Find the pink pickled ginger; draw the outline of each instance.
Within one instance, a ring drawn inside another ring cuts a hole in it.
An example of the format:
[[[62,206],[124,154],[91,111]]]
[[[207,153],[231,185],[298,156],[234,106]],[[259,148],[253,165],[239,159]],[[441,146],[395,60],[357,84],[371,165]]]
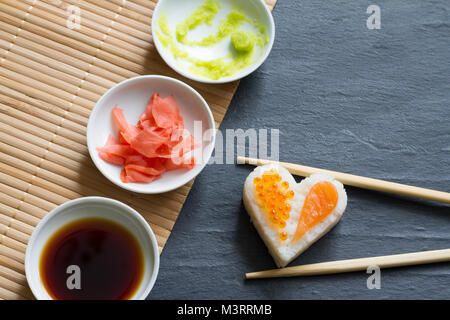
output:
[[[116,106],[112,109],[112,116],[119,129],[118,139],[110,135],[104,147],[97,148],[99,157],[109,163],[123,167],[120,177],[124,183],[148,183],[160,178],[164,172],[183,168],[190,170],[195,166],[195,158],[185,156],[191,151],[199,147],[199,143],[195,141],[192,135],[184,129],[184,123],[177,102],[172,95],[162,98],[158,93],[154,93],[147,105],[146,109],[139,118],[137,125],[131,125],[126,121],[123,111]]]

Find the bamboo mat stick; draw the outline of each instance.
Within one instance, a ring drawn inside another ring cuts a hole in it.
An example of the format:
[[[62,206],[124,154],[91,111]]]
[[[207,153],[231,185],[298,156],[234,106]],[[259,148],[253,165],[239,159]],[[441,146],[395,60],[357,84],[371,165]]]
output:
[[[34,99],[7,87],[0,85],[0,112],[3,113],[14,114],[13,110],[22,112],[22,117],[26,117],[27,114],[32,124],[34,119],[39,117],[40,121],[39,127],[43,120],[46,124],[42,126],[49,128],[49,121],[52,125],[56,134],[56,130],[65,130],[64,132],[71,137],[76,137],[77,142],[79,140],[85,144],[85,139],[87,119],[75,115],[70,113],[66,113],[62,108],[56,108],[46,103]]]
[[[0,288],[0,299],[7,300],[25,300],[25,298],[17,293],[12,292],[1,287]]]
[[[102,76],[108,76],[105,71],[109,71],[124,78],[122,80],[136,75],[136,72],[144,71],[143,67],[140,67],[144,61],[144,57],[139,63],[134,63],[128,62],[126,58],[116,56],[111,53],[107,53],[94,46],[89,45],[74,38],[79,33],[73,33],[67,37],[61,33],[53,31],[51,27],[47,26],[42,27],[31,22],[28,24],[24,24],[20,32],[20,37],[15,38],[14,35],[18,27],[9,26],[10,38],[4,40],[13,42],[17,45],[21,45],[28,40],[35,41],[40,44],[47,46],[47,51],[58,50],[57,56],[61,52],[65,54],[86,61],[90,67],[90,71]],[[0,1],[0,17],[17,19],[18,23],[20,24],[21,19],[10,15],[6,11],[2,11],[2,5]],[[6,25],[0,21],[2,28],[8,28],[7,23]],[[64,30],[65,26],[59,26],[59,29]],[[91,65],[95,59],[95,66]],[[100,41],[95,44],[99,45]],[[114,76],[111,73],[109,76]]]
[[[79,144],[72,142],[64,146],[60,145],[58,141],[61,143],[61,138],[57,139],[53,138],[53,134],[38,127],[34,127],[34,126],[25,122],[19,121],[12,117],[3,114],[0,120],[0,131],[12,135],[17,138],[54,152],[75,161],[81,161],[87,157],[88,157],[88,152],[84,145]]]
[[[111,34],[108,25],[101,25],[93,21],[88,20],[84,14],[83,17],[83,27],[78,31],[87,35],[92,38],[102,40],[104,34],[108,33],[108,40],[114,45],[123,48],[130,49],[130,45],[125,41],[117,38]],[[33,14],[46,19],[58,25],[64,25],[67,18],[66,10],[41,1],[33,9]],[[27,5],[20,5],[20,3],[14,0],[2,0],[11,6],[15,6],[18,10],[26,11]],[[137,51],[137,53],[145,53],[145,49],[134,47]],[[148,17],[146,28],[150,20]],[[113,24],[110,20],[109,25]]]
[[[66,93],[64,95],[69,98],[70,103],[62,97],[58,97],[56,94],[56,88],[51,87],[43,84],[42,83],[38,86],[36,81],[20,75],[16,73],[13,73],[6,69],[2,69],[4,75],[0,75],[0,84],[1,84],[9,88],[29,95],[35,98],[43,100],[51,104],[53,100],[54,105],[61,108],[69,113],[74,113],[84,118],[83,122],[86,122],[89,117],[91,109],[93,106],[91,102],[89,109],[86,102],[85,107],[84,107],[72,101],[74,96],[70,94]],[[17,76],[18,79],[5,77],[7,73],[13,76]],[[80,102],[81,98],[76,97],[75,101]],[[28,85],[20,82],[22,80],[27,81]],[[60,89],[58,92],[63,93]],[[44,89],[48,91],[41,90],[39,89]],[[55,93],[53,96],[51,92]],[[35,84],[33,88],[33,84]]]
[[[9,207],[3,204],[0,204],[0,224],[3,224],[15,230],[17,230],[24,234],[31,235],[33,229],[37,224],[39,220],[35,219],[32,217],[24,213],[22,215],[18,215],[18,210],[14,210],[14,208]]]
[[[95,103],[79,96],[75,92],[71,93],[64,90],[60,89],[55,86],[49,85],[42,82],[39,82],[29,76],[22,75],[18,72],[10,70],[11,69],[2,68],[2,76],[10,79],[15,80],[23,86],[32,86],[36,89],[40,90],[45,94],[50,97],[57,97],[65,101],[65,105],[69,104],[68,101],[72,102],[72,109],[84,117],[89,118],[90,112]]]
[[[2,205],[2,207],[0,210],[0,224],[3,225],[9,226],[9,228],[14,230],[18,232],[23,235],[29,236],[32,232],[35,225],[29,225],[14,217],[15,216],[7,215],[3,214],[1,210],[6,206]]]
[[[278,164],[284,167],[293,174],[306,177],[318,173],[327,174],[334,177],[342,183],[346,185],[372,190],[390,193],[427,200],[435,201],[443,203],[450,204],[450,193],[401,184],[382,180],[359,176],[340,172],[299,165],[290,163],[243,157],[238,157],[237,162],[243,164],[248,164],[260,166],[267,164]]]
[[[108,32],[113,36],[126,42],[132,45],[131,47],[137,46],[139,48],[147,48],[149,44],[149,39],[146,41],[141,40],[133,36],[114,29],[111,27],[118,27],[114,21],[114,23],[109,19],[93,14],[87,10],[83,10],[83,25],[84,25],[95,30],[104,33]],[[70,5],[66,0],[67,3],[62,3],[60,7],[56,7],[41,1],[36,4],[40,8],[53,13],[61,17],[67,18],[67,10]],[[147,18],[146,24],[148,25],[150,19]],[[28,4],[34,0],[27,0]],[[72,4],[76,4],[76,2],[77,0]]]
[[[21,204],[21,208],[24,209],[25,206],[34,207],[33,209],[38,209],[31,213],[27,212],[40,218],[44,217],[46,213],[53,209],[56,205],[45,200],[33,195],[17,189],[11,186],[7,185],[0,180],[0,191],[4,197],[8,196],[14,199]]]
[[[17,240],[13,238],[9,235],[2,235],[0,245],[4,246],[10,249],[15,251],[20,254],[25,254],[26,248],[26,244],[22,243]]]
[[[20,284],[16,282],[6,278],[0,275],[0,283],[2,283],[2,287],[7,290],[14,292],[30,300],[33,296],[29,290],[27,284]]]
[[[104,8],[103,6],[111,5],[106,1],[99,3],[97,0],[94,5],[94,3],[89,7],[83,2],[80,3],[82,11],[84,5],[87,10],[88,7],[91,12],[96,13],[102,16],[111,20],[116,19],[114,20],[124,25],[132,26],[141,32],[145,33],[148,29],[148,25],[139,22],[125,16],[127,10],[125,9],[120,10],[120,15],[116,17],[116,15],[119,11],[118,5],[113,8]],[[93,1],[88,1],[91,2]]]
[[[70,182],[80,178],[79,170],[72,170],[68,168],[69,163],[59,163],[47,160],[51,154],[49,151],[45,160],[40,157],[13,147],[4,144],[0,142],[0,159],[7,161],[9,156],[10,160],[14,161],[13,155],[21,161],[19,162],[8,162],[10,166],[16,166],[22,163],[31,163],[40,167],[39,173],[36,173],[34,169],[28,172],[39,177],[41,177],[40,173],[51,172],[52,176],[44,175],[42,178],[52,181],[62,186],[66,187],[74,184]],[[177,209],[182,202],[183,190],[185,189],[181,188],[172,193],[149,197],[145,197],[143,200],[151,198],[152,202],[160,205],[163,207],[158,210],[159,214],[164,214],[165,210]],[[88,173],[95,169],[84,166],[79,167],[84,170],[86,182],[97,190],[112,191],[116,188],[111,185],[104,185],[103,181],[99,181],[98,180],[89,176],[95,176]],[[133,200],[134,202],[138,201],[139,196],[133,196]],[[83,190],[87,191],[91,189],[84,185]],[[3,151],[6,153],[6,157],[1,157]],[[125,195],[125,199],[129,199],[129,195]],[[72,191],[81,191],[77,189]],[[181,196],[177,196],[179,192]],[[89,191],[94,193],[94,190]],[[85,171],[89,169],[89,172]]]
[[[82,150],[86,144],[86,138],[72,131],[62,128],[56,124],[51,123],[23,112],[17,109],[3,105],[0,100],[0,112],[2,120],[7,119],[6,121],[11,121],[8,123],[14,123],[15,126],[28,133],[37,135],[52,142],[72,150],[81,150],[77,153],[85,152]],[[3,111],[7,109],[7,113]]]
[[[367,270],[368,266],[377,266],[380,268],[390,268],[414,265],[444,262],[450,261],[450,249],[444,249],[442,250],[424,251],[420,252],[374,257],[355,259],[343,260],[312,264],[284,268],[250,273],[246,273],[246,279],[285,277],[318,275],[342,273]]]
[[[6,193],[5,190],[9,191],[7,187],[0,182],[0,192],[2,192],[2,204],[6,205],[14,210],[18,210],[21,214],[22,221],[29,220],[39,220],[43,218],[46,214],[48,212],[43,209],[28,203],[23,200],[16,199],[14,194],[10,194],[13,192]],[[28,217],[25,216],[30,216]]]
[[[85,71],[90,71],[86,79],[106,88],[109,88],[117,82],[126,78],[113,72],[105,72],[105,69],[91,64],[94,59],[92,57],[81,52],[73,51],[74,49],[60,44],[51,40],[25,30],[21,30],[19,38],[13,38],[13,34],[8,33],[1,30],[0,31],[0,38],[9,43],[14,39],[14,45],[11,51],[24,55],[26,53],[20,49],[25,48],[40,55],[48,65],[54,67],[63,72],[70,73],[81,73],[81,79],[84,75]],[[0,29],[9,26],[4,24],[0,21]],[[3,14],[0,11],[0,20]],[[31,57],[35,60],[40,57]],[[115,66],[111,68],[117,68]]]
[[[0,183],[5,185],[4,189],[3,191],[0,184],[0,190],[7,194],[14,196],[14,192],[27,191],[26,195],[29,199],[31,203],[41,207],[49,204],[46,208],[48,211],[69,199],[58,199],[57,195],[50,192],[46,192],[46,190],[35,186],[25,181],[5,175],[0,174]],[[173,221],[167,217],[163,217],[158,210],[158,212],[152,215],[151,220],[162,228],[156,226],[154,230],[156,233],[160,232],[162,236],[166,235],[173,225]],[[142,209],[142,205],[137,201],[133,201],[134,207]],[[126,200],[124,195],[116,198],[125,202]],[[39,199],[41,203],[36,203],[37,199]],[[100,194],[96,192],[92,194]],[[42,202],[46,200],[46,203]],[[83,195],[78,195],[79,197]]]
[[[24,275],[13,270],[5,267],[5,266],[0,265],[0,276],[1,276],[22,285],[27,285],[27,281],[25,275]]]
[[[42,57],[43,56],[24,48],[17,49],[17,47],[9,48],[10,44],[5,41],[0,39],[0,47],[4,52],[8,52],[8,59],[2,62],[4,66],[7,60],[11,63],[15,63],[15,66],[19,65],[26,66],[29,70],[38,71],[39,75],[44,74],[53,78],[61,79],[63,84],[68,83],[77,87],[79,87],[82,79],[85,77],[85,73],[79,70],[78,71],[77,76],[69,73],[70,66],[66,64],[64,65],[60,64],[56,66],[60,68],[60,70],[49,66],[50,59]],[[82,85],[83,91],[87,91],[87,94],[96,94],[101,96],[107,89],[94,83],[91,83],[87,81],[83,81]],[[25,70],[21,67],[17,68],[22,68],[22,72]],[[61,70],[63,67],[67,70]],[[51,65],[55,66],[55,64]]]
[[[5,237],[8,237],[18,242],[17,245],[16,243],[17,248],[26,248],[26,244],[28,243],[29,235],[19,231],[7,225],[1,223],[0,228],[0,234]]]
[[[111,28],[124,33],[147,43],[151,42],[151,35],[148,30],[142,31],[138,30],[131,24],[127,24],[119,19],[114,20],[114,24],[111,24],[111,20],[115,19],[115,14],[108,15],[110,17],[105,17],[104,13],[105,11],[98,7],[94,5],[85,2],[81,2],[78,0],[66,0],[66,2],[70,4],[79,6],[83,13],[88,18],[98,22],[104,25],[110,25]]]
[[[28,234],[31,234],[35,226],[38,224],[39,220],[37,217],[31,215],[3,203],[0,203],[0,224],[3,219],[7,220],[11,227]]]
[[[23,192],[27,190],[27,197],[35,196],[42,201],[45,200],[49,202],[54,202],[56,195],[68,187],[67,184],[62,183],[59,189],[54,189],[59,186],[51,184],[52,188],[48,188],[49,191],[53,188],[53,192],[49,192],[39,186],[42,180],[38,177],[34,177],[30,174],[16,169],[12,172],[6,167],[0,168],[10,175],[0,175],[0,182],[5,184],[3,192],[13,197],[18,196],[17,192]],[[156,196],[151,198],[153,203],[161,205],[165,204],[164,208],[161,208],[153,213],[151,220],[159,225],[154,228],[155,233],[161,232],[161,235],[166,235],[173,226],[173,214],[170,210],[170,206],[174,210],[178,208],[180,203],[173,199]],[[63,193],[63,195],[71,199],[77,197],[95,194],[98,195],[108,196],[103,191],[108,192],[111,187],[94,182],[89,185],[95,188],[83,187],[83,194],[71,194]],[[128,194],[115,196],[117,199],[132,205],[141,211],[145,209],[144,200],[136,197],[130,199]],[[42,207],[43,203],[36,203],[37,198],[30,198],[30,203]],[[59,200],[53,206],[61,203],[69,199]],[[50,179],[48,183],[42,186],[50,185]],[[0,184],[0,190],[2,190],[2,185]],[[46,207],[50,210],[52,207]],[[174,198],[177,195],[173,194]],[[4,177],[5,181],[1,178]],[[160,228],[161,225],[164,229]],[[25,203],[22,201],[22,205]]]
[[[2,65],[3,67],[16,72],[29,75],[28,76],[36,81],[40,81],[46,84],[69,93],[69,94],[76,95],[93,103],[94,104],[101,96],[101,94],[93,93],[83,88],[83,90],[80,89],[81,82],[80,79],[76,79],[72,78],[74,83],[70,83],[70,81],[66,75],[58,73],[58,74],[51,70],[36,70],[37,68],[33,69],[24,64],[30,64],[30,60],[24,59],[23,63],[13,61],[14,57],[14,53],[8,56],[9,59],[4,61]],[[53,80],[58,77],[59,81]]]
[[[25,274],[25,269],[24,264],[22,264],[19,262],[6,256],[2,255],[0,255],[0,265],[1,265],[17,272],[23,274]]]
[[[0,243],[0,255],[10,258],[20,263],[24,263],[25,255],[25,253],[23,252],[19,252]]]
[[[120,16],[127,18],[127,21],[131,21],[134,26],[139,27],[140,30],[144,32],[147,30],[148,25],[151,15],[152,17],[153,10],[137,5],[133,5],[130,1],[114,0],[99,2],[96,0],[86,0],[89,2],[95,3],[97,6],[109,11],[114,14],[120,12]]]

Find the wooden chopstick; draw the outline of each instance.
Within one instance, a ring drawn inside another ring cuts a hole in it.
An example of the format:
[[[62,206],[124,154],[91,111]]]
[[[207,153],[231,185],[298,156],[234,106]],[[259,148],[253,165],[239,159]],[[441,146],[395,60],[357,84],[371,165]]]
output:
[[[370,266],[377,266],[380,268],[389,268],[423,264],[436,263],[450,261],[450,249],[444,249],[442,250],[437,250],[393,255],[353,259],[327,262],[296,266],[250,273],[246,273],[246,279],[285,277],[318,275],[342,273],[366,270]]]
[[[237,162],[240,164],[248,164],[260,166],[267,164],[278,164],[284,167],[293,174],[306,177],[318,173],[322,173],[330,175],[334,177],[345,185],[347,185],[372,190],[390,193],[427,200],[435,201],[443,203],[450,204],[450,193],[444,192],[397,183],[376,179],[349,174],[340,172],[322,169],[295,164],[290,163],[244,157],[238,157]]]

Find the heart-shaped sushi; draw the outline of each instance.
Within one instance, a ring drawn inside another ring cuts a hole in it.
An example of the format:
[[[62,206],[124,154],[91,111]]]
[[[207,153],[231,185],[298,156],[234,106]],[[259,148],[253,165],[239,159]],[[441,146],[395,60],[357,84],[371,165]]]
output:
[[[244,205],[254,225],[268,248],[278,267],[284,267],[325,234],[338,222],[346,209],[347,201],[347,196],[342,184],[329,175],[315,174],[297,183],[289,172],[284,168],[275,164],[270,164],[258,167],[248,176],[245,182],[243,194]]]

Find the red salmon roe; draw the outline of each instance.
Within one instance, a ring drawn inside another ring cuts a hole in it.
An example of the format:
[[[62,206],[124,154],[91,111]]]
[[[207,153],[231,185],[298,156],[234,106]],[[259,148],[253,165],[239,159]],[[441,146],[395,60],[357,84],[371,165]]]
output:
[[[286,220],[288,220],[290,215],[291,207],[287,201],[293,198],[295,194],[293,190],[289,190],[289,183],[286,181],[282,181],[282,177],[273,169],[263,172],[262,177],[255,177],[254,182],[255,188],[257,192],[257,196],[260,201],[260,205],[267,213],[270,218],[270,221],[277,227],[281,229],[286,228]],[[287,232],[280,232],[280,240],[287,240]]]

